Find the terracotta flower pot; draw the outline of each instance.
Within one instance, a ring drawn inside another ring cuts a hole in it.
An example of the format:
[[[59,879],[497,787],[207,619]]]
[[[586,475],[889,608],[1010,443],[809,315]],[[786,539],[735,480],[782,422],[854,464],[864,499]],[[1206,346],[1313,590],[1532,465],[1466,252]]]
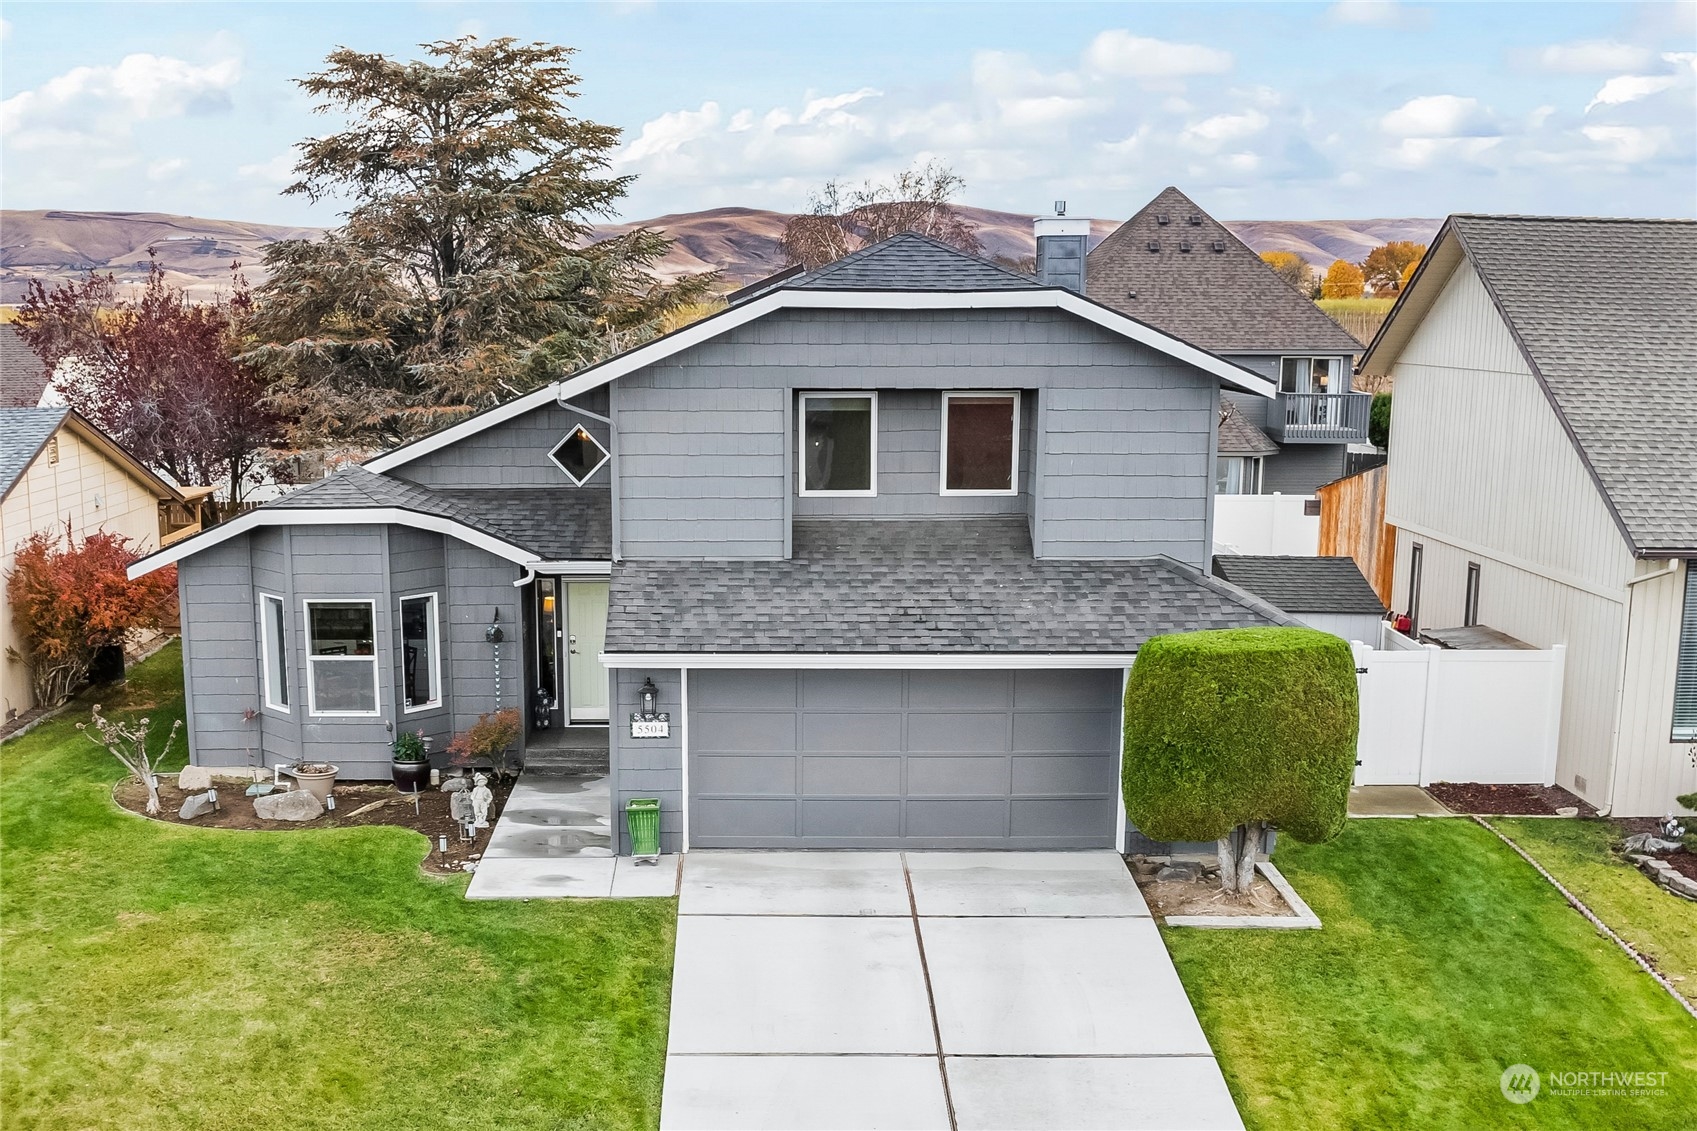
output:
[[[320,763],[329,767],[325,772],[305,772],[297,768],[288,771],[304,790],[312,794],[322,803],[327,802],[340,768],[326,763]]]

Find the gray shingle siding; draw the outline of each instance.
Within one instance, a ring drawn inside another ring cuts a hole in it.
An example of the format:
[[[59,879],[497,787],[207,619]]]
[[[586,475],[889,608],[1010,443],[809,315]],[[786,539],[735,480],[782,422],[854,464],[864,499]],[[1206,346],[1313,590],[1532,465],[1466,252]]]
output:
[[[630,844],[624,816],[625,804],[633,797],[658,797],[661,809],[661,847],[664,852],[680,851],[682,834],[681,819],[683,800],[682,743],[684,724],[680,670],[656,668],[652,669],[614,669],[610,710],[610,760],[612,780],[610,784],[620,854],[629,854]],[[652,679],[658,692],[660,710],[671,713],[671,737],[663,739],[632,739],[625,721],[637,707],[639,690],[646,679]]]
[[[551,404],[499,424],[392,469],[394,475],[428,487],[557,487],[574,490],[571,481],[549,457],[549,453],[580,423],[605,447],[610,449],[608,425],[560,406]],[[603,387],[580,396],[573,403],[606,417],[607,390]],[[584,483],[584,489],[607,489],[611,468],[605,466]]]
[[[1282,447],[1279,456],[1266,458],[1263,464],[1261,494],[1277,492],[1289,495],[1313,495],[1319,487],[1343,477],[1347,446],[1330,444],[1287,444]]]

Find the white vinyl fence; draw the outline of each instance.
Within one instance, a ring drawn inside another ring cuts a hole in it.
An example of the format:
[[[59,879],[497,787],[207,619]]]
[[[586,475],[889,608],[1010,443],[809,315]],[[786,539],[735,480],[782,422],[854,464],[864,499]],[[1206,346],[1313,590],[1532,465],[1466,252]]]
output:
[[[1553,785],[1559,736],[1565,646],[1544,650],[1452,650],[1417,644],[1387,632],[1384,651],[1353,642],[1361,694],[1356,785],[1425,785],[1437,781]]]
[[[1318,514],[1306,515],[1306,505],[1316,500],[1314,496],[1274,494],[1261,495],[1215,495],[1214,552],[1228,554],[1312,556],[1318,554],[1320,521]]]

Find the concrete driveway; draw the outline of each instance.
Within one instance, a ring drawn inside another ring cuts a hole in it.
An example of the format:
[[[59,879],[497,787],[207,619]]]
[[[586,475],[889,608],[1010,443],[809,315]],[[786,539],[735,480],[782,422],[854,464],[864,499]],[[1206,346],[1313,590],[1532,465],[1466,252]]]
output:
[[[1047,1129],[1241,1128],[1239,1116],[1144,901],[1117,855],[1111,852],[993,853],[697,852],[685,857],[661,1123],[663,1131],[815,1131]]]

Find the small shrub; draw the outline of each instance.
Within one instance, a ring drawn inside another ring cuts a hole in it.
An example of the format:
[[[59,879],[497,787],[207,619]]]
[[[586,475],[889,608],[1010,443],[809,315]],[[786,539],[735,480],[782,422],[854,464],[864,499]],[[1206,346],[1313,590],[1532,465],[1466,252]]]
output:
[[[1358,695],[1351,647],[1339,637],[1306,628],[1254,628],[1153,637],[1140,650],[1126,686],[1124,794],[1130,821],[1153,840],[1220,841],[1222,886],[1247,892],[1264,826],[1269,823],[1304,842],[1326,841],[1343,830],[1354,767],[1358,719]]]
[[[1392,394],[1385,392],[1374,393],[1370,406],[1369,441],[1381,450],[1388,449],[1392,410]]]
[[[457,763],[463,764],[480,759],[490,759],[501,777],[509,776],[506,761],[507,750],[521,733],[522,721],[520,714],[516,709],[507,709],[497,712],[480,714],[477,722],[470,728],[454,737],[447,748]]]
[[[416,763],[425,761],[429,758],[422,730],[413,732],[401,731],[392,743],[393,757],[395,761]]]

